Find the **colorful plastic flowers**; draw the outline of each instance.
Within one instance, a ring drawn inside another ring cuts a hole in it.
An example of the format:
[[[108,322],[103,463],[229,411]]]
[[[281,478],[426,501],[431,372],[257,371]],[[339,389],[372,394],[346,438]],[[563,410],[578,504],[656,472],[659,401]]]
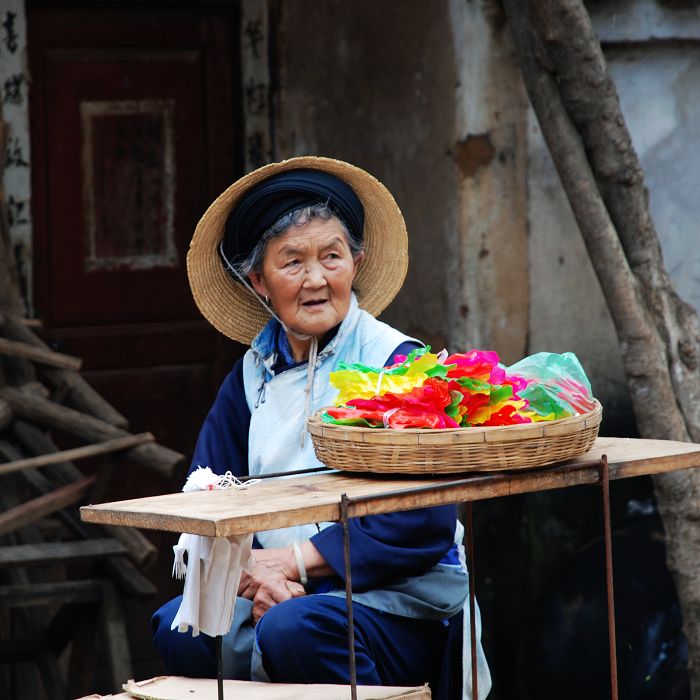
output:
[[[338,371],[331,373],[331,383],[338,391],[336,406],[326,409],[322,420],[334,424],[396,429],[415,428],[451,428],[477,426],[500,426],[563,418],[592,410],[595,405],[588,380],[576,356],[571,353],[541,353],[528,357],[509,368],[502,366],[496,352],[478,350],[452,355],[431,353],[429,347],[413,351],[408,357],[396,356],[394,365],[382,368],[340,363]]]

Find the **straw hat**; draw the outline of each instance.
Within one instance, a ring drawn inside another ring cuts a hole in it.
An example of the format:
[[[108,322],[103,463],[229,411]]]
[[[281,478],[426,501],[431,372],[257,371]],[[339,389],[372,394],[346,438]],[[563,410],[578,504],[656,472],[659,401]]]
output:
[[[187,258],[187,270],[193,297],[203,316],[218,330],[228,337],[248,345],[271,317],[255,296],[240,283],[233,280],[224,267],[217,250],[223,236],[226,221],[232,209],[251,187],[271,176],[286,170],[305,168],[320,170],[333,174],[351,186],[361,201],[365,211],[364,237],[365,255],[354,281],[359,306],[375,316],[388,306],[402,286],[408,266],[408,244],[405,222],[396,202],[386,187],[367,172],[346,162],[322,157],[302,156],[264,166],[237,180],[215,200],[200,219],[191,242]]]

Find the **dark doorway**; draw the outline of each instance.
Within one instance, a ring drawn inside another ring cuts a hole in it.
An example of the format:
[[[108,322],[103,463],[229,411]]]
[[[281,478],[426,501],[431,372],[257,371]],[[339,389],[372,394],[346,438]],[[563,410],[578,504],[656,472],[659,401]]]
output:
[[[43,322],[47,340],[56,348],[83,358],[86,379],[130,420],[132,431],[151,430],[161,443],[189,455],[200,425],[222,379],[244,348],[220,337],[201,318],[189,294],[185,265],[187,247],[197,221],[212,199],[242,173],[239,74],[239,3],[28,3],[34,245],[34,291],[36,314]],[[171,536],[147,532],[161,550],[161,560],[151,575],[159,590],[158,599],[138,605],[129,612],[135,673],[141,678],[153,670],[147,613],[176,590],[169,577]],[[183,473],[168,481],[130,465],[113,478],[108,500],[179,490]]]

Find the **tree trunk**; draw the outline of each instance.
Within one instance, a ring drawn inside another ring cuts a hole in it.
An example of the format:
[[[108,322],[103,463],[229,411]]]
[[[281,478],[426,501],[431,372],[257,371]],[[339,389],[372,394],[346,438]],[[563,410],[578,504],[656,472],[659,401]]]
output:
[[[581,136],[600,192],[613,222],[631,269],[638,281],[645,305],[665,346],[671,379],[691,439],[700,442],[700,324],[693,308],[677,296],[664,266],[658,237],[648,206],[648,193],[644,184],[644,174],[631,142],[614,84],[608,72],[605,59],[586,10],[578,0],[558,1],[547,0],[534,4],[538,10],[537,20],[557,82],[564,106]]]
[[[642,437],[700,441],[700,324],[695,310],[677,296],[664,267],[658,238],[651,218],[642,169],[635,152],[604,57],[587,12],[579,0],[503,0],[528,94],[580,229],[612,315],[619,339],[638,427]],[[670,473],[655,479],[657,499],[666,530],[668,563],[678,588],[689,646],[691,684],[694,698],[700,698],[700,560],[697,556],[700,535],[697,520],[700,509],[700,471]]]

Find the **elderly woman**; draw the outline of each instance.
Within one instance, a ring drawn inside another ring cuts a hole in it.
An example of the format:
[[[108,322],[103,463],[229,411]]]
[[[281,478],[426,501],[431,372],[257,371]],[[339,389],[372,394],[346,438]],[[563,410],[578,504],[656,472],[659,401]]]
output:
[[[194,297],[204,316],[223,334],[252,346],[225,380],[200,432],[192,464],[211,467],[215,472],[254,476],[319,466],[305,428],[307,416],[334,400],[328,377],[341,361],[377,366],[393,363],[395,354],[406,354],[422,344],[374,318],[388,305],[402,285],[407,265],[407,240],[403,218],[389,191],[368,173],[346,163],[325,158],[301,157],[263,167],[235,183],[214,202],[197,226],[188,258],[188,270]],[[349,522],[358,684],[415,686],[429,681],[435,698],[461,698],[471,672],[470,663],[463,668],[462,643],[468,580],[460,550],[461,531],[452,505],[353,519]],[[318,523],[257,533],[251,568],[241,578],[233,625],[224,642],[224,670],[226,677],[292,683],[349,683],[342,530],[339,524]],[[214,640],[170,630],[180,600],[174,599],[153,616],[154,639],[170,674],[205,677],[215,676]],[[487,694],[491,679],[479,646],[479,696]]]

